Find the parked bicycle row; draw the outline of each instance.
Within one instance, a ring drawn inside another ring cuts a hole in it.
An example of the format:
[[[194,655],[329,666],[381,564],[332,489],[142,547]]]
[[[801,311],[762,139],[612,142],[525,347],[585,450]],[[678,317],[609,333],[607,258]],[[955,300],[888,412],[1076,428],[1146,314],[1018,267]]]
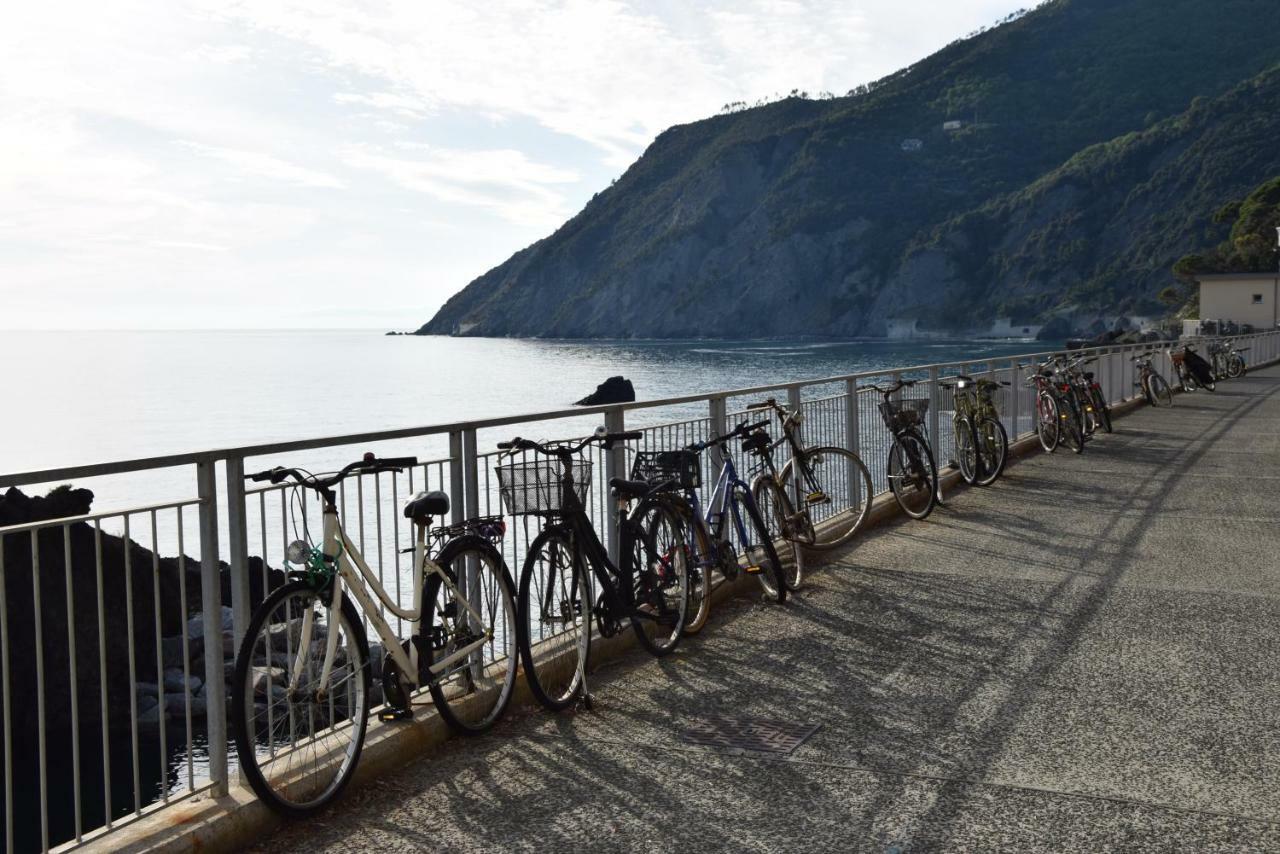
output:
[[[588,509],[593,472],[590,448],[617,455],[645,434],[600,430],[579,440],[541,442],[519,437],[498,444],[497,482],[504,513],[432,529],[432,522],[449,514],[448,495],[422,491],[403,507],[414,526],[412,604],[406,608],[382,586],[339,519],[336,487],[347,476],[401,470],[418,464],[416,458],[365,458],[329,475],[281,467],[247,476],[319,494],[324,526],[317,545],[302,518],[286,556],[299,569],[255,611],[238,653],[233,684],[232,715],[241,766],[253,789],[273,808],[291,815],[307,814],[334,799],[350,778],[361,751],[373,698],[373,673],[379,672],[383,721],[412,719],[415,690],[426,688],[445,722],[461,733],[483,732],[502,716],[521,668],[534,697],[550,710],[591,703],[587,667],[593,636],[611,638],[630,628],[643,649],[663,657],[707,624],[716,586],[753,575],[767,598],[780,604],[803,584],[803,552],[835,548],[852,540],[868,518],[874,494],[870,469],[852,449],[833,445],[806,445],[802,437],[803,414],[769,399],[747,407],[751,417],[726,432],[673,449],[630,451],[630,476],[607,483],[617,522],[612,553],[594,526]],[[1046,453],[1064,445],[1078,455],[1097,432],[1112,432],[1111,410],[1089,359],[1058,354],[1040,363],[1020,365],[1033,392],[1036,433]],[[877,407],[887,433],[885,480],[898,505],[913,519],[927,518],[940,500],[938,469],[927,422],[930,400],[906,397],[918,383],[898,378],[890,384],[862,386],[857,392],[880,396]],[[1011,382],[962,374],[939,381],[938,388],[950,393],[954,463],[963,481],[980,487],[994,483],[1005,469],[1010,444],[996,399]],[[1243,355],[1229,346],[1211,348],[1209,362],[1187,347],[1173,363],[1181,385],[1213,389],[1214,377],[1243,374]],[[514,579],[499,549],[511,517],[530,517],[538,529]],[[1152,405],[1169,405],[1172,393],[1147,352],[1133,357],[1136,383]],[[411,639],[400,639],[384,618],[387,611],[414,626]],[[374,668],[364,620],[379,638],[386,657]],[[709,489],[702,472],[715,473]]]

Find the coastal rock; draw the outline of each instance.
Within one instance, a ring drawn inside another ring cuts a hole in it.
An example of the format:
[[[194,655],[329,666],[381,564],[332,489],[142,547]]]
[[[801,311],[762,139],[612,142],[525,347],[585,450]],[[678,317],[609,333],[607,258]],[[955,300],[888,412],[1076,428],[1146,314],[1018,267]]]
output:
[[[604,383],[599,385],[593,393],[578,401],[574,405],[596,405],[616,403],[632,402],[636,400],[634,388],[630,381],[621,376],[609,377]]]

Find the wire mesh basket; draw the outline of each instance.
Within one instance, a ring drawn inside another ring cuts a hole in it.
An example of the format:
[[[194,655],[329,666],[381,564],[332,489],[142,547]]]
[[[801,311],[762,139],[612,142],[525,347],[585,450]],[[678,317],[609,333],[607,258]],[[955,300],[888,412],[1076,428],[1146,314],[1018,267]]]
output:
[[[929,405],[929,399],[921,399],[896,402],[883,402],[879,404],[879,408],[886,425],[893,431],[906,429],[923,424]]]
[[[699,455],[692,451],[682,450],[670,451],[638,451],[632,468],[631,479],[655,484],[675,481],[677,486],[682,489],[698,489],[701,485],[701,468]]]
[[[501,499],[507,513],[514,515],[548,515],[562,512],[567,509],[578,509],[565,507],[562,479],[562,464],[558,461],[541,461],[519,462],[495,467]],[[592,472],[592,462],[584,460],[576,460],[572,462],[573,491],[581,505],[586,505],[590,491]]]

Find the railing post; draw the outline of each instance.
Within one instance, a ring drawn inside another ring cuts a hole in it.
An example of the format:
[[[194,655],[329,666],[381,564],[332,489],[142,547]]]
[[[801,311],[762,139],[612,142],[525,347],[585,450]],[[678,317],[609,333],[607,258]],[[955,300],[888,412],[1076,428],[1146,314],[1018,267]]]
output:
[[[1016,442],[1019,437],[1020,403],[1020,386],[1016,360],[1010,360],[1009,367],[1009,384],[1011,404],[1011,440]]]
[[[197,463],[197,475],[201,561],[201,589],[204,632],[204,652],[209,770],[212,793],[215,797],[224,795],[228,792],[226,709],[223,672],[224,666],[221,638],[221,592],[218,538],[216,473],[214,461],[205,460]]]
[[[463,444],[461,431],[450,431],[449,436],[449,446],[450,480],[449,488],[451,519],[451,523],[456,524],[463,521],[465,512],[464,503],[464,486],[465,480],[464,473]]]
[[[798,461],[793,461],[791,484],[793,494],[792,498],[793,506],[798,512],[807,506],[806,494],[802,486],[802,478]],[[794,413],[802,413],[802,398],[799,386],[792,386],[787,389],[788,397],[788,408]],[[800,545],[797,540],[793,545],[792,552],[797,565],[797,572],[804,573],[804,557]]]
[[[845,425],[845,447],[860,459],[860,410],[857,383],[856,379],[847,379],[846,384]],[[854,464],[850,462],[847,477],[850,484],[850,507],[861,507],[862,497],[860,493],[862,480]],[[867,496],[868,502],[872,496]]]
[[[247,529],[244,480],[244,459],[238,455],[226,459],[224,467],[227,493],[226,502],[228,517],[228,552],[233,618],[233,633],[235,650],[239,650],[250,619]]]
[[[724,397],[713,397],[708,400],[709,408],[709,438],[725,434],[727,428],[727,405]],[[709,483],[713,485],[717,480],[724,463],[724,450],[717,445],[709,449],[710,473]]]
[[[470,428],[462,432],[461,455],[464,491],[462,513],[464,518],[473,519],[479,516],[479,471],[476,429]],[[476,610],[480,612],[479,568],[475,554],[470,554],[467,558],[460,592]],[[477,650],[468,658],[473,677],[479,680],[483,669],[483,651]],[[472,631],[483,631],[484,627],[474,625],[472,617],[467,613],[466,618]]]
[[[626,457],[626,449],[625,444],[619,443],[605,452],[605,477],[602,486],[606,500],[607,512],[606,542],[609,558],[617,566],[620,556],[620,535],[621,519],[619,511],[618,502],[611,499],[608,484],[613,477],[625,477]],[[625,431],[625,417],[622,409],[612,409],[605,413],[605,427],[608,433],[620,433]]]
[[[941,403],[941,397],[939,384],[940,374],[938,367],[930,367],[929,372],[929,406],[928,423],[929,437],[935,463],[941,467],[940,456],[940,424],[939,411]]]

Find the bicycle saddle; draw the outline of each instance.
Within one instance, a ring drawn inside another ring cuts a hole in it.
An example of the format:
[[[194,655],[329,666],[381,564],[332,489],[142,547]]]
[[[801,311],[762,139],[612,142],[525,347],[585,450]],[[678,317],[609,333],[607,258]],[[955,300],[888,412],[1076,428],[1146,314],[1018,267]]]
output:
[[[443,517],[449,512],[450,502],[447,494],[440,491],[420,491],[404,505],[404,516],[420,524],[424,523],[428,516]]]
[[[647,481],[629,480],[619,477],[614,477],[609,480],[609,486],[621,495],[636,498],[642,497],[650,493],[655,486]]]

